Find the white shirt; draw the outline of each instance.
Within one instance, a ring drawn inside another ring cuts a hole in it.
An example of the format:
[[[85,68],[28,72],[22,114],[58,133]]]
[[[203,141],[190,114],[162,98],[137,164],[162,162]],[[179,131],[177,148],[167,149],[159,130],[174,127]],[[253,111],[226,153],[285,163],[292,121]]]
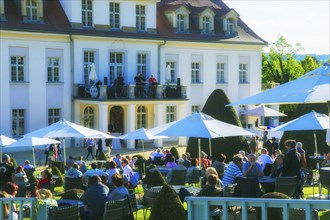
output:
[[[262,154],[258,157],[258,161],[261,162],[262,171],[263,171],[267,163],[269,164],[273,164],[273,161],[271,157],[267,154]]]
[[[123,174],[128,174],[134,171],[132,169],[129,165],[126,165],[123,169]]]

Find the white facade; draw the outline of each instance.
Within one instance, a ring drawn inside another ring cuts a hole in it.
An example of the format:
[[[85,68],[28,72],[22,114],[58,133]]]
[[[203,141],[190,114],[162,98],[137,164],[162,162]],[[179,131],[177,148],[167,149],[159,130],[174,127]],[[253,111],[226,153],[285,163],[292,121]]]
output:
[[[183,24],[187,32],[176,35],[177,15],[181,11],[189,11],[186,16],[197,16],[193,11],[183,7],[169,9],[157,4],[156,0],[133,1],[119,0],[115,2],[109,1],[92,1],[88,0],[76,1],[58,0],[71,26],[69,31],[62,31],[46,34],[39,30],[16,30],[12,28],[0,29],[1,42],[0,91],[0,132],[9,136],[15,136],[13,121],[20,117],[14,116],[13,110],[24,109],[24,134],[48,125],[50,110],[59,109],[60,117],[87,126],[107,132],[112,121],[118,124],[116,132],[125,133],[132,131],[142,126],[149,128],[183,117],[195,111],[200,111],[211,93],[216,89],[224,89],[231,102],[261,92],[261,53],[265,42],[256,36],[247,36],[243,29],[231,30],[232,38],[213,40],[206,38],[216,36],[214,26],[224,23],[212,9],[206,9],[201,15],[214,19],[209,23],[209,36],[205,36],[205,30],[199,30],[204,34],[190,36],[189,24]],[[142,70],[147,78],[154,73],[160,85],[155,87],[154,97],[137,98],[134,77]],[[96,66],[97,80],[103,82],[100,88],[100,97],[86,97],[80,94],[81,85],[83,92],[91,88],[87,70],[92,62]],[[24,57],[24,79],[17,82],[11,80],[12,56]],[[48,82],[48,58],[56,58],[59,71],[59,79],[55,82]],[[114,80],[121,72],[124,78],[126,96],[121,98],[117,86],[112,98],[110,89]],[[237,28],[237,14],[230,10],[228,15],[234,24],[233,28]],[[166,89],[173,87],[180,95],[173,97],[168,95]],[[168,23],[157,26],[157,19],[168,19],[168,13],[172,15]],[[91,6],[84,15],[82,7],[86,2],[92,2]],[[172,79],[168,79],[167,66],[171,66]],[[197,27],[206,27],[201,16]],[[173,33],[166,33],[168,25],[173,25]],[[178,143],[183,145],[186,143],[184,138],[180,138]],[[157,7],[166,12],[162,18]],[[133,148],[134,141],[129,141],[127,147]],[[155,142],[157,146],[162,145],[162,139]],[[118,11],[118,20],[111,20]],[[223,28],[224,34],[228,35],[227,29]],[[244,32],[244,37],[240,38],[240,32]],[[117,12],[110,13],[116,7]],[[47,14],[43,17],[47,23]],[[176,83],[181,79],[181,86]],[[117,23],[119,28],[114,27]]]

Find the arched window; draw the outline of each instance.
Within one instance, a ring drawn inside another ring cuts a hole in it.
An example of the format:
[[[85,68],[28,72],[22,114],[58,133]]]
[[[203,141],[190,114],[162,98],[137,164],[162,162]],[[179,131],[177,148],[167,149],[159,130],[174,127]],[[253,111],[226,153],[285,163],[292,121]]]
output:
[[[177,17],[177,32],[185,32],[185,28],[186,30],[185,25],[186,27],[185,22],[185,15],[181,14],[178,14]]]
[[[203,19],[202,24],[202,33],[207,34],[209,34],[211,31],[211,18],[207,16],[205,16],[201,19]]]
[[[84,126],[90,128],[94,129],[95,123],[94,109],[93,108],[89,106],[84,109],[84,113],[83,117],[84,121]]]
[[[139,106],[137,109],[137,123],[136,125],[137,129],[142,128],[146,128],[147,122],[147,115],[146,108],[143,106]]]

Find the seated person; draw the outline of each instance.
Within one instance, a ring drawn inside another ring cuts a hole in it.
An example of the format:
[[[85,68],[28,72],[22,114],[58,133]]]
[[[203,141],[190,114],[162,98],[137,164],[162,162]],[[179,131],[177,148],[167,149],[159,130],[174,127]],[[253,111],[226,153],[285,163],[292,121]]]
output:
[[[325,158],[321,164],[321,166],[330,166],[330,152],[328,152],[326,156],[325,157]]]
[[[118,169],[122,169],[121,163],[121,159],[123,157],[119,154],[116,154],[116,157],[112,160],[117,163],[116,164],[116,165]]]
[[[273,162],[272,158],[268,155],[268,150],[265,148],[264,147],[261,151],[261,155],[258,157],[258,161],[261,163],[262,167],[262,171],[263,171],[267,163],[269,164],[273,164]]]
[[[134,80],[136,84],[136,88],[135,93],[136,93],[135,95],[139,97],[142,97],[143,95],[144,88],[144,84],[142,76],[139,72],[134,78]]]
[[[283,165],[284,154],[281,154],[277,156],[274,165],[273,163],[273,168],[274,168],[270,176],[274,178],[277,177],[279,177],[280,176],[282,171]]]
[[[133,170],[129,165],[129,163],[127,159],[125,158],[124,157],[121,161],[121,164],[123,168],[123,175],[125,174],[129,174],[133,172]]]
[[[10,213],[10,208],[9,204],[3,204],[2,210],[2,216],[1,214],[0,219],[9,219]],[[0,191],[0,199],[5,198],[10,198],[10,196],[4,191]],[[12,219],[15,220],[19,219],[18,216],[19,215],[15,212],[16,211],[12,209]]]
[[[111,201],[118,200],[125,198],[129,193],[127,189],[124,185],[124,181],[122,176],[119,174],[114,174],[111,179],[112,179],[112,182],[115,187],[115,189],[109,194],[109,198],[107,198]]]
[[[191,162],[191,166],[187,169],[186,178],[186,182],[190,182],[191,180],[192,174],[194,169],[195,170],[200,170],[200,167],[196,166],[198,165],[198,160],[196,158],[192,158],[190,162]]]
[[[208,158],[208,155],[203,151],[201,151],[201,160],[202,168],[203,166],[205,170],[206,169],[210,166],[211,166],[211,162]]]
[[[209,175],[213,174],[217,176],[218,176],[218,174],[216,170],[214,170],[216,169],[212,167],[208,167],[206,170],[205,174],[201,181],[202,187],[206,185],[207,183],[207,179]],[[220,179],[218,179],[218,184],[216,184],[220,187],[222,187],[222,183]]]
[[[115,161],[110,161],[109,164],[109,169],[106,171],[108,175],[108,180],[107,184],[108,186],[112,186],[113,185],[112,180],[112,176],[115,174],[119,174],[119,170],[116,168],[117,166]]]
[[[166,166],[167,162],[169,162],[170,161],[172,157],[172,154],[169,150],[165,150],[164,153],[164,163]]]
[[[180,158],[180,159],[177,160],[177,164],[178,162],[177,166],[173,167],[175,168],[170,169],[170,170],[166,176],[166,182],[169,183],[170,183],[172,179],[173,171],[178,170],[185,170],[186,172],[187,168],[183,165],[184,161],[184,160]]]
[[[68,170],[69,169],[72,167],[75,162],[76,161],[74,161],[72,156],[69,156],[69,158],[66,162]]]
[[[29,160],[25,160],[23,168],[26,169],[34,168],[34,166],[30,164],[30,161]]]
[[[240,154],[242,155],[243,159],[243,161],[244,163],[248,161],[248,158],[246,156],[246,152],[244,150],[240,150],[239,153]]]
[[[239,176],[243,176],[242,169],[241,171],[243,164],[243,158],[241,154],[237,154],[233,156],[233,162],[229,164],[227,168],[224,173],[224,175],[222,181],[223,185],[226,186],[235,182],[235,178]]]
[[[65,177],[74,178],[79,178],[83,176],[82,172],[79,169],[79,165],[76,163],[74,163],[71,169],[67,170],[65,174]]]
[[[173,155],[172,158],[170,158],[169,162],[166,163],[166,167],[169,168],[174,168],[178,165],[175,163],[175,158]]]
[[[217,175],[215,174],[209,174],[207,178],[207,183],[202,189],[199,193],[199,195],[203,196],[203,193],[209,192],[220,193],[222,192],[222,189],[221,184],[219,187],[219,180]]]
[[[223,175],[226,168],[227,168],[227,164],[225,163],[226,157],[226,155],[224,154],[220,154],[218,158],[218,160],[215,160],[212,165],[212,167],[214,167],[217,171],[220,179]]]
[[[191,165],[191,160],[188,159],[186,154],[182,154],[181,158],[184,160],[184,166],[188,169]]]
[[[135,169],[135,162],[137,161],[137,157],[133,157],[131,158],[128,154],[125,158],[127,159],[129,163],[127,164],[133,169]]]
[[[256,158],[254,154],[249,154],[248,156],[248,160],[247,162],[243,164],[243,176],[248,177],[261,177],[263,176],[263,172],[261,166],[257,161],[256,163]]]
[[[103,219],[104,209],[105,204],[108,200],[108,195],[109,191],[108,187],[103,184],[102,183],[101,179],[98,175],[94,175],[90,177],[90,185],[84,193],[83,198],[84,208],[84,212],[80,214],[82,214],[81,219]]]
[[[164,157],[164,155],[159,148],[158,149],[153,152],[152,152],[150,156],[152,161],[154,161],[154,158],[157,157],[162,157],[160,158]]]
[[[43,200],[44,203],[48,205],[46,206],[58,206],[58,204],[56,200],[54,199],[52,194],[50,190],[42,188],[36,191],[36,198],[39,199]]]
[[[102,170],[97,169],[97,164],[95,163],[91,163],[91,169],[86,171],[83,175],[83,182],[87,183],[85,182],[87,182],[87,178],[95,175],[102,176],[107,176],[107,173]]]
[[[26,184],[28,181],[28,179],[25,172],[24,173],[24,168],[22,166],[18,166],[16,169],[15,178],[15,183],[18,185],[23,186],[21,185],[26,185]]]
[[[45,170],[41,172],[41,176],[42,178],[38,181],[37,188],[40,189],[42,188],[42,184],[47,183],[51,183],[52,181],[52,175],[50,171],[46,169]]]
[[[85,173],[87,170],[86,162],[85,161],[81,161],[80,165],[79,166],[79,171],[82,171],[80,172]]]

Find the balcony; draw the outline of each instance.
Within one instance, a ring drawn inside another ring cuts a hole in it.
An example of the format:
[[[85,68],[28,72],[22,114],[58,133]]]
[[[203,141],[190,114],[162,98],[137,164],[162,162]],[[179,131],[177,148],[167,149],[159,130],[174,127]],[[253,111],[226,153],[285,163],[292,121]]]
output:
[[[104,100],[102,101],[109,100],[170,100],[187,99],[186,92],[187,88],[186,86],[172,85],[147,85],[119,85],[115,86],[99,85],[74,84],[74,99]]]

